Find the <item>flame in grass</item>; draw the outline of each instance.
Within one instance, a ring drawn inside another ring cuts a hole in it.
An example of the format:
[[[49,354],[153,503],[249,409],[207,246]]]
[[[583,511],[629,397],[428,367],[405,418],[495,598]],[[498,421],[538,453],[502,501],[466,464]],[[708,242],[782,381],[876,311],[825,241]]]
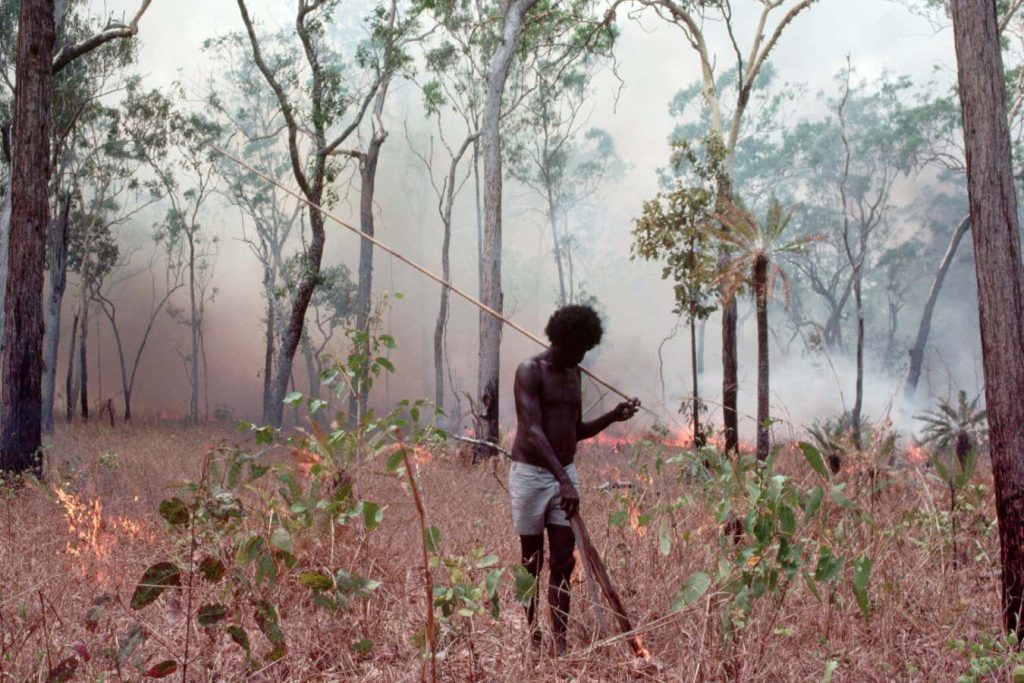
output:
[[[632,499],[629,499],[628,504],[629,524],[639,537],[643,538],[646,533],[646,529],[640,523],[639,519],[640,515],[639,508]]]
[[[925,449],[920,445],[912,442],[908,447],[906,453],[906,457],[909,463],[916,465],[921,465],[928,462],[929,458],[929,455]]]
[[[62,509],[67,522],[68,539],[65,548],[66,554],[82,559],[80,567],[83,576],[106,587],[117,573],[110,566],[114,550],[120,541],[140,540],[146,543],[153,543],[155,539],[153,532],[145,522],[130,517],[104,514],[102,501],[97,497],[85,499],[60,487],[53,487],[53,492]]]
[[[631,638],[629,644],[634,656],[647,662],[651,661],[652,655],[650,651],[645,647],[642,635],[638,634]]]

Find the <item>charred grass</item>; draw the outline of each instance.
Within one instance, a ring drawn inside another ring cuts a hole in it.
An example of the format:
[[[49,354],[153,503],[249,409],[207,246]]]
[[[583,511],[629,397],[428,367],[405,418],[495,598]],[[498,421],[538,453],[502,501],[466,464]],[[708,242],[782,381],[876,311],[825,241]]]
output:
[[[688,576],[702,570],[714,576],[720,557],[721,530],[713,505],[693,492],[698,484],[678,467],[654,474],[654,462],[677,451],[648,444],[606,445],[581,448],[582,513],[635,625],[650,625],[642,636],[655,661],[637,665],[624,642],[602,643],[582,575],[574,582],[570,654],[559,660],[531,647],[521,607],[514,600],[510,568],[500,584],[500,616],[457,617],[439,632],[437,678],[452,681],[618,680],[820,680],[833,668],[833,681],[952,680],[971,671],[970,658],[949,643],[996,637],[999,620],[999,557],[989,471],[978,472],[978,501],[960,512],[957,558],[952,553],[945,512],[947,489],[923,466],[889,468],[872,482],[855,468],[840,475],[857,503],[874,519],[849,541],[873,560],[869,616],[863,616],[850,592],[841,588],[818,599],[797,582],[783,596],[768,594],[756,602],[743,628],[727,639],[721,630],[721,595],[713,588],[692,605],[673,613],[670,604]],[[206,452],[221,440],[236,443],[242,438],[228,427],[183,428],[175,423],[153,423],[114,428],[91,423],[58,429],[47,459],[47,485],[4,489],[0,509],[0,680],[61,680],[61,663],[74,672],[62,680],[136,680],[160,661],[174,661],[179,680],[184,659],[188,606],[219,600],[229,605],[229,621],[248,626],[252,658],[221,628],[191,627],[187,680],[299,680],[412,681],[430,675],[421,655],[426,605],[419,517],[407,486],[375,460],[358,467],[353,476],[356,495],[384,506],[381,524],[372,534],[356,526],[298,540],[306,568],[346,566],[381,582],[369,598],[353,600],[342,612],[317,608],[290,569],[280,579],[274,597],[288,650],[280,660],[266,661],[269,645],[252,625],[252,608],[242,597],[197,580],[192,587],[169,591],[144,610],[132,610],[129,603],[143,570],[164,558],[182,556],[186,549],[157,512],[161,500],[179,493],[181,481],[198,479]],[[440,448],[420,454],[417,468],[428,524],[440,529],[439,555],[467,558],[479,547],[509,568],[518,560],[518,540],[511,528],[503,462],[470,465],[464,452]],[[777,470],[807,481],[814,475],[793,447],[781,452]],[[146,637],[128,657],[121,657],[134,626]],[[684,504],[650,518],[649,512],[683,496]],[[1010,667],[996,665],[987,676],[1004,680]],[[434,581],[446,579],[444,566],[433,569]]]

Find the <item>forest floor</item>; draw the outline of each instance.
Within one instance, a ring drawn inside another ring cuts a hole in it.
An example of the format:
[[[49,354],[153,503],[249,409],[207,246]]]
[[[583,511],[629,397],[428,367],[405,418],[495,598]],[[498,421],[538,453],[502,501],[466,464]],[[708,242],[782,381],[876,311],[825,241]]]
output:
[[[649,625],[642,634],[652,661],[635,661],[624,641],[602,642],[582,573],[574,582],[569,655],[559,659],[532,647],[512,581],[519,551],[505,490],[506,463],[471,465],[460,449],[419,449],[414,455],[432,544],[431,553],[443,558],[431,570],[435,597],[454,606],[449,619],[438,606],[437,680],[467,681],[774,680],[852,681],[1006,679],[1016,656],[999,637],[999,554],[987,461],[979,470],[957,516],[957,551],[953,555],[948,512],[949,489],[924,466],[901,461],[871,478],[853,467],[835,476],[858,508],[870,512],[871,522],[848,527],[838,551],[872,558],[867,617],[846,585],[847,568],[816,597],[799,574],[754,600],[746,613],[730,603],[719,578],[675,612],[672,602],[692,574],[728,572],[733,540],[723,540],[716,503],[686,469],[670,462],[679,449],[646,442],[616,445],[607,442],[580,446],[581,511],[635,625]],[[170,526],[173,508],[158,512],[161,501],[177,496],[192,504],[181,482],[201,480],[212,448],[222,441],[255,453],[252,437],[221,425],[184,430],[179,424],[154,422],[115,427],[96,423],[59,428],[48,453],[47,484],[0,490],[0,680],[139,680],[144,673],[180,681],[183,667],[194,681],[279,680],[413,681],[431,677],[424,653],[425,594],[421,522],[408,481],[378,458],[353,470],[353,496],[376,504],[352,510],[345,525],[301,529],[302,502],[270,514],[274,486],[254,487],[243,496],[245,517],[233,517],[217,531],[196,522]],[[146,567],[169,560],[182,567],[178,582],[149,605],[132,609]],[[808,487],[817,477],[794,446],[780,451],[775,469]],[[215,562],[207,579],[187,572],[190,546],[195,561],[223,558],[228,577],[220,579]],[[248,540],[264,532],[275,550],[257,577],[262,557]],[[501,568],[497,620],[492,615],[486,576]],[[316,576],[327,577],[330,590],[315,592]],[[290,514],[290,534],[273,531]],[[281,448],[277,456],[285,462],[297,452]],[[289,471],[308,472],[308,461]]]

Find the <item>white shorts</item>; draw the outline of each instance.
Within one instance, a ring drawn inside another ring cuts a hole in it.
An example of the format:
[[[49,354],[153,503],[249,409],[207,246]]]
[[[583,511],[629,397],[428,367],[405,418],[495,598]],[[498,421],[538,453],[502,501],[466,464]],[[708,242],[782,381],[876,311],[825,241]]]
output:
[[[562,508],[559,493],[560,485],[549,469],[535,465],[513,461],[509,472],[509,490],[514,527],[518,535],[540,535],[548,524],[571,526]],[[575,465],[571,464],[564,469],[578,492],[579,486]]]

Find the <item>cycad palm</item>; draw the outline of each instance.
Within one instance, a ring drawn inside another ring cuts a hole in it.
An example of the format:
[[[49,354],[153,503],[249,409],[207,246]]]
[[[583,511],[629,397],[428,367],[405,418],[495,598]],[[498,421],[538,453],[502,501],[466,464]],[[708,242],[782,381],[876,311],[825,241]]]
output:
[[[760,222],[749,212],[728,200],[715,218],[723,228],[713,230],[717,239],[725,245],[729,253],[720,276],[723,296],[726,300],[734,296],[749,282],[752,287],[757,315],[758,360],[757,415],[757,458],[766,459],[769,451],[769,367],[767,306],[774,294],[777,283],[781,282],[784,294],[788,297],[789,282],[777,259],[783,254],[800,252],[813,238],[807,237],[786,241],[784,237],[795,208],[784,209],[780,202],[773,199],[770,203],[765,222]]]
[[[979,396],[968,402],[965,390],[959,390],[957,405],[941,399],[937,409],[926,411],[915,416],[919,420],[925,423],[919,442],[923,446],[931,446],[937,453],[954,452],[962,469],[970,451],[978,448],[987,436],[987,411],[978,408]]]

